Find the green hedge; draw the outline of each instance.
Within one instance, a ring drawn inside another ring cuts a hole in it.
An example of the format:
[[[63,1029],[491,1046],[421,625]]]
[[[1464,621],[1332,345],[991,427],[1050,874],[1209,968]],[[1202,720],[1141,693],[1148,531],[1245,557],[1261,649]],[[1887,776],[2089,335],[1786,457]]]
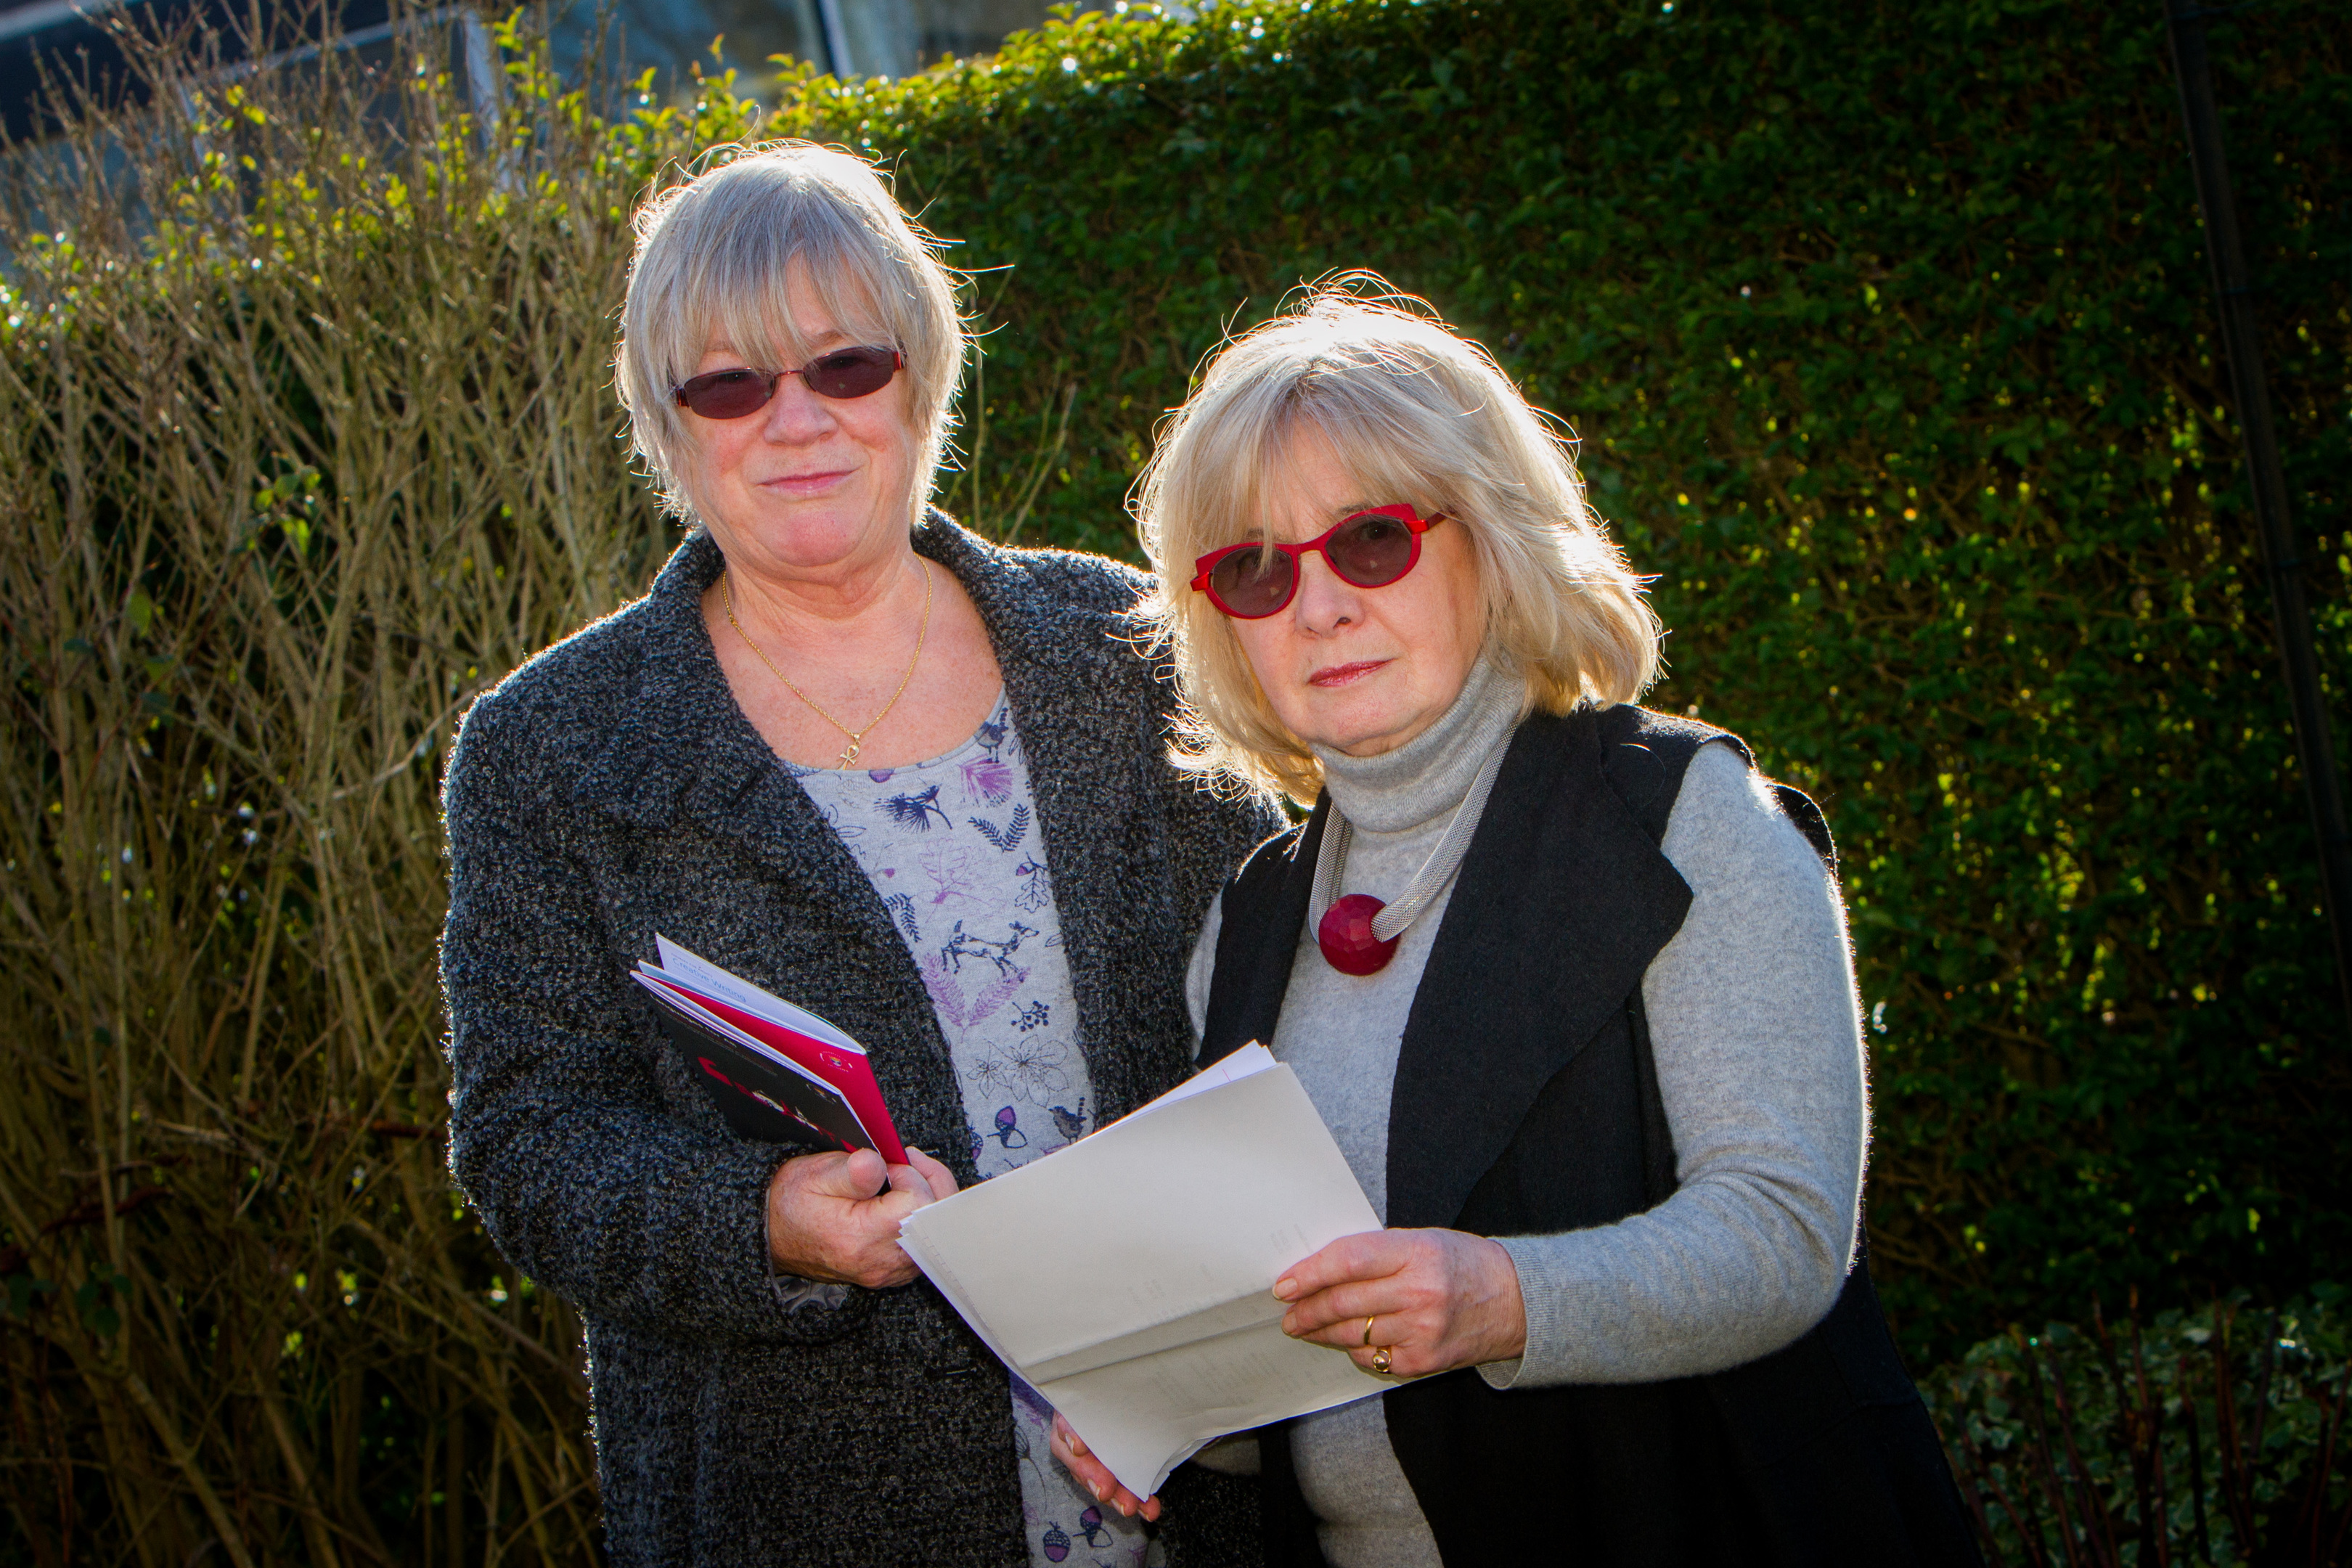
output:
[[[1976,1345],[1926,1388],[1989,1562],[1997,1564],[2263,1564],[2267,1568],[2320,1568],[2340,1563],[2352,1516],[2344,1418],[2352,1384],[2339,1287],[2322,1285],[2306,1300],[2267,1310],[2250,1308],[2240,1294],[2193,1311],[2168,1310],[2145,1326],[2135,1318],[2093,1319],[2086,1327],[2051,1322],[2031,1336],[2020,1328]]]
[[[1057,449],[1026,534],[1132,553],[1121,500],[1160,415],[1217,339],[1328,269],[1370,266],[1439,305],[1582,437],[1585,470],[1670,625],[1671,675],[1654,700],[1742,731],[1771,767],[1822,798],[1843,847],[1877,1081],[1870,1217],[1890,1303],[1915,1353],[1945,1354],[2008,1317],[2077,1313],[2086,1294],[2189,1300],[2215,1287],[2294,1288],[2352,1261],[2342,1018],[2210,306],[2210,288],[2158,7],[2045,4],[1391,4],[1220,7],[1195,27],[1090,16],[1018,42],[1002,58],[897,85],[809,91],[785,122],[880,153],[978,281],[990,323],[976,515],[1013,521],[1034,451]],[[2347,631],[2347,279],[2352,279],[2352,34],[2330,5],[2281,2],[2215,28],[2218,77],[2288,459],[2341,732]]]
[[[612,319],[628,257],[627,209],[656,165],[748,128],[730,102],[604,125],[516,50],[503,123],[475,124],[425,37],[386,80],[351,59],[226,82],[165,43],[153,113],[91,120],[0,182],[0,235],[16,263],[0,303],[0,1563],[416,1563],[591,1561],[598,1517],[577,1317],[503,1263],[449,1185],[436,940],[446,901],[436,761],[466,702],[529,655],[639,590],[676,541],[626,471],[609,383]]]

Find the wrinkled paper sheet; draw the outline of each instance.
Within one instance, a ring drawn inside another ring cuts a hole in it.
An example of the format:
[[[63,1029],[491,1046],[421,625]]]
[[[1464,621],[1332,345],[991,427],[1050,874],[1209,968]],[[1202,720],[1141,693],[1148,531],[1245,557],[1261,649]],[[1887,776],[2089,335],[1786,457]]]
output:
[[[997,1355],[1050,1402],[1118,1479],[1137,1496],[1152,1496],[1175,1467],[1216,1436],[1368,1397],[1394,1384],[1360,1370],[1343,1352],[1291,1340],[1279,1327],[1286,1307],[1270,1293],[1282,1273],[1337,1238],[1381,1227],[1353,1173],[1293,1071],[1253,1043],[1138,1111],[1049,1156],[915,1212],[900,1226],[903,1247]]]

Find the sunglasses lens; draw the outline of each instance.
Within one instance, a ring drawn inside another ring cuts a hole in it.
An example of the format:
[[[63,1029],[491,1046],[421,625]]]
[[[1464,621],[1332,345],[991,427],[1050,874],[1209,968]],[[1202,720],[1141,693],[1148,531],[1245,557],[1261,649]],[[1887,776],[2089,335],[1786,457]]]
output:
[[[1337,573],[1357,586],[1369,588],[1387,585],[1407,573],[1414,559],[1415,534],[1402,521],[1384,515],[1366,512],[1343,523],[1328,541],[1325,552]]]
[[[882,389],[894,378],[898,368],[898,356],[890,351],[860,346],[826,354],[810,363],[803,370],[803,378],[812,391],[830,399],[844,400],[864,397]]]
[[[734,369],[695,377],[678,388],[679,401],[697,416],[711,420],[731,420],[752,415],[767,404],[772,392],[769,378],[751,369]]]
[[[1290,599],[1297,570],[1291,555],[1278,550],[1245,549],[1223,558],[1212,570],[1209,580],[1216,597],[1231,614],[1243,618],[1256,618],[1275,613]]]

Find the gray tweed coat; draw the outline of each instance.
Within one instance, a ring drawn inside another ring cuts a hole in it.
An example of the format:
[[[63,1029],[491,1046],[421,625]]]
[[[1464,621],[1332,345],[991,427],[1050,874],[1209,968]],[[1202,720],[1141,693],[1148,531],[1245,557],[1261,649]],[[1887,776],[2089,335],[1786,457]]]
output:
[[[733,1136],[625,976],[658,931],[835,1021],[866,1044],[901,1135],[974,1179],[958,1083],[917,969],[865,876],[732,700],[698,608],[722,560],[709,539],[694,538],[674,553],[647,596],[537,656],[475,705],[464,720],[445,787],[453,890],[441,961],[452,1035],[451,1168],[506,1258],[579,1309],[586,1325],[599,1468],[612,1557],[625,1564],[1026,1564],[1006,1373],[927,1283],[785,1310],[765,1253],[763,1191],[785,1151]],[[1085,554],[994,548],[935,512],[916,531],[917,549],[954,574],[980,607],[1027,749],[1079,1014],[1081,1040],[1105,1121],[1164,1090],[1191,1070],[1184,963],[1209,901],[1245,852],[1278,825],[1263,805],[1214,801],[1163,761],[1171,686],[1126,640],[1139,575]],[[1171,1555],[1197,1564],[1255,1557],[1255,1499],[1197,1471],[1168,1492]]]

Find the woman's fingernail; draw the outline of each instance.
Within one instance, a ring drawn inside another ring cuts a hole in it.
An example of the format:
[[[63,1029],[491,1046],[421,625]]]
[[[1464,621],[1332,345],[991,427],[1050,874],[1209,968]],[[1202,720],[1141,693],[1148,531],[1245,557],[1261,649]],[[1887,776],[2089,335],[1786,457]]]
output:
[[[1297,1293],[1297,1284],[1295,1279],[1286,1278],[1277,1281],[1273,1289],[1273,1294],[1276,1299],[1286,1301],[1292,1299]]]
[[[1095,1483],[1090,1489],[1098,1502],[1108,1500],[1108,1489],[1107,1485],[1100,1483]]]

